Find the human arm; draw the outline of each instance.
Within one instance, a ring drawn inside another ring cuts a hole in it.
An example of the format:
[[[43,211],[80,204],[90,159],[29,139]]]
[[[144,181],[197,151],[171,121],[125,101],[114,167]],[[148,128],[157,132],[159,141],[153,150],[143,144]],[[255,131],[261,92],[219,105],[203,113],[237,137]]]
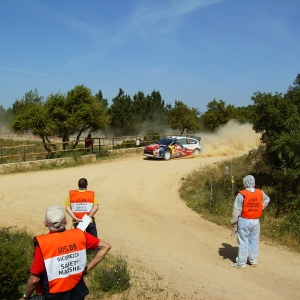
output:
[[[234,225],[238,222],[238,219],[241,214],[242,209],[243,205],[244,197],[243,198],[242,194],[238,193],[235,199],[235,202],[234,202],[232,215],[231,224]]]
[[[93,218],[92,217],[96,214],[97,210],[98,212],[99,206],[98,204],[94,204],[91,211],[90,210],[89,217]]]
[[[70,206],[66,206],[65,209],[67,213],[71,216],[71,218],[77,222],[81,222],[83,220],[81,219],[76,217],[72,210],[71,210]]]
[[[85,268],[83,274],[84,275],[88,274],[99,262],[103,259],[111,248],[111,245],[108,243],[102,240],[100,240],[100,241],[97,248],[98,250],[97,254],[95,256]]]
[[[29,299],[31,295],[34,291],[38,285],[40,280],[40,277],[36,275],[32,274],[31,274],[28,280],[26,288],[26,293],[25,291],[24,296],[25,297],[22,297],[18,300],[24,300],[24,298]]]
[[[268,197],[262,190],[263,196],[263,209],[265,209],[268,205],[270,201],[269,195]]]

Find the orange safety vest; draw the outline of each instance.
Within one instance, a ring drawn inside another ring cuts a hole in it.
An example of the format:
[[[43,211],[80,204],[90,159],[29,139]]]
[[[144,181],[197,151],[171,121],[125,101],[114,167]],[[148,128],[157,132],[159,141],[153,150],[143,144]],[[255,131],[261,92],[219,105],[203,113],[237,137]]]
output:
[[[71,208],[73,212],[77,218],[82,219],[85,214],[89,215],[91,210],[92,210],[94,203],[94,192],[92,191],[87,190],[83,192],[77,191],[79,190],[71,190],[70,193],[70,200]]]
[[[256,219],[260,217],[261,217],[263,210],[263,194],[261,190],[259,189],[255,189],[254,193],[247,190],[244,190],[238,192],[243,195],[244,199],[243,208],[242,207],[241,217],[247,219]]]
[[[68,291],[75,287],[82,278],[82,274],[86,265],[86,241],[84,233],[79,229],[66,230],[66,231],[48,234],[35,237],[41,250],[47,274],[50,293],[58,293]]]

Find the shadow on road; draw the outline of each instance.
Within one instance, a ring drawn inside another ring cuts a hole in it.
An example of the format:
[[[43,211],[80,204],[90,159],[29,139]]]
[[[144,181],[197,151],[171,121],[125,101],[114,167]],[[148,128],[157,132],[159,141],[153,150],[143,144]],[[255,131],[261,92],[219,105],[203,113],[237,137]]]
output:
[[[238,247],[233,247],[230,245],[226,243],[222,243],[223,248],[219,248],[219,255],[223,257],[223,259],[228,259],[235,263],[236,259],[238,252]]]

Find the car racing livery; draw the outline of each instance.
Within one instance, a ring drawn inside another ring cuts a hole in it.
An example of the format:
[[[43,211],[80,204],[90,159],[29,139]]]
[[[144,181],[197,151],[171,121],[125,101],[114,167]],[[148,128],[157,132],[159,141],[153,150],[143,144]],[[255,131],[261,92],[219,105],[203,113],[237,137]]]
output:
[[[194,136],[190,137],[174,136],[168,136],[161,139],[157,142],[146,146],[144,149],[144,156],[151,158],[161,158],[167,160],[171,159],[171,158],[188,156],[194,154],[196,155],[200,153],[201,149],[200,142],[201,138]]]

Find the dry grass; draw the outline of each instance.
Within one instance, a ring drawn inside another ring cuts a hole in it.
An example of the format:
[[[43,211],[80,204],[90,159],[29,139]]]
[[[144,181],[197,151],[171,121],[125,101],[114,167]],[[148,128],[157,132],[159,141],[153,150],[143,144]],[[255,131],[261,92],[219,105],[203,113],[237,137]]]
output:
[[[130,281],[130,288],[122,293],[116,294],[103,293],[95,295],[90,294],[86,299],[89,300],[93,299],[95,300],[102,299],[106,300],[110,299],[115,300],[130,300],[128,299],[141,300],[151,299],[160,300],[174,300],[178,299],[195,300],[200,298],[198,297],[191,297],[182,294],[174,287],[172,283],[168,281],[154,270],[149,270],[144,266],[143,262],[136,260],[131,261],[127,262],[131,280]]]

